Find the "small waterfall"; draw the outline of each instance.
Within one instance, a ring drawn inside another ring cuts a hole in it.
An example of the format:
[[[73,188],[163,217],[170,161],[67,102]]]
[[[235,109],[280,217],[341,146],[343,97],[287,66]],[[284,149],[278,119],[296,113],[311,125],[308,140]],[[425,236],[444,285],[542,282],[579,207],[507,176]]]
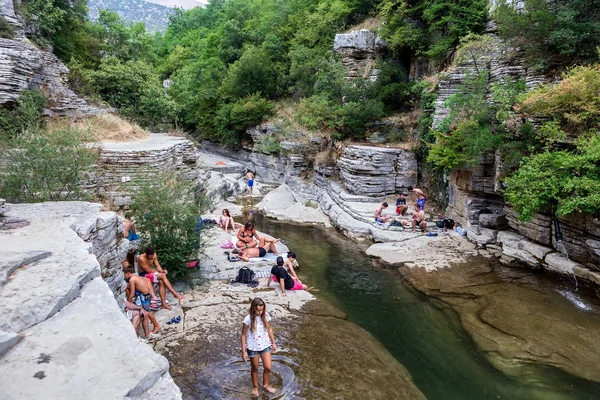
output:
[[[556,244],[556,248],[564,258],[568,260],[569,258],[568,252],[566,246],[564,245],[562,233],[560,229],[560,224],[557,217],[556,213],[557,207],[557,202],[555,201],[553,205],[553,214]],[[578,282],[575,274],[573,272],[572,274],[575,285],[575,291],[578,291]]]

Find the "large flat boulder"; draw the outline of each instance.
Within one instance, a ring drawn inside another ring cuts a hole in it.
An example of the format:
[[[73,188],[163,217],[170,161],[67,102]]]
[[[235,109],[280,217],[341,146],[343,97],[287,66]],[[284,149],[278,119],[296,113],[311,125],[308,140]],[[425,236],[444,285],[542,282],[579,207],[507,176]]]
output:
[[[138,340],[132,327],[119,308],[106,284],[99,277],[84,286],[79,298],[66,306],[55,316],[26,330],[23,341],[0,360],[0,368],[3,378],[3,398],[9,400],[43,398],[51,399],[100,398],[107,399],[138,398],[168,373],[168,363],[165,358],[155,353],[150,346]]]

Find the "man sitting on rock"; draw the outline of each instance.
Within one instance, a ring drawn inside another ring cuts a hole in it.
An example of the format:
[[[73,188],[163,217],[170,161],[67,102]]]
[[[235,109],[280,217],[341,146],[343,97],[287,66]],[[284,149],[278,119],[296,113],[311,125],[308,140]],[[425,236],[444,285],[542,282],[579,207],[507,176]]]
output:
[[[375,213],[375,222],[383,223],[387,223],[391,218],[391,216],[384,216],[383,214],[383,210],[387,208],[389,203],[385,202],[376,208]]]
[[[406,213],[408,209],[408,204],[407,206],[406,201],[404,193],[401,193],[396,201],[396,213],[399,215],[404,216]]]
[[[170,282],[166,276],[168,272],[167,270],[163,270],[158,261],[157,255],[152,247],[147,247],[144,253],[138,257],[139,275],[149,279],[151,283],[158,283],[159,287],[159,292],[162,303],[162,307],[169,310],[173,309],[166,302],[166,288],[172,293],[174,297],[180,300],[184,297],[174,290]],[[154,265],[156,269],[151,268]]]
[[[424,211],[416,206],[414,212],[412,216],[412,232],[416,232],[416,226],[418,226],[425,232],[427,228],[427,224],[425,220],[425,216]]]
[[[160,327],[154,315],[150,312],[151,308],[151,303],[158,299],[154,299],[150,291],[152,284],[145,278],[143,278],[135,274],[135,269],[130,266],[124,267],[124,278],[127,283],[126,294],[128,303],[133,303],[140,306],[146,312],[139,315],[142,319],[147,316],[152,322],[154,326],[152,333],[153,334],[157,333]],[[147,331],[145,336],[148,336]]]
[[[128,239],[130,241],[138,240],[140,238],[139,237],[136,232],[135,225],[132,221],[132,217],[131,213],[126,213],[124,218],[123,225],[123,233],[124,237]]]

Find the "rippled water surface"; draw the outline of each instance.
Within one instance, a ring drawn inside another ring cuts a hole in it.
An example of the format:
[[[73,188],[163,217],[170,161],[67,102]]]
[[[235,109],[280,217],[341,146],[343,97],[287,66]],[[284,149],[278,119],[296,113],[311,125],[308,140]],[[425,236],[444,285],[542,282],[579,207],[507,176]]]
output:
[[[539,365],[531,365],[517,378],[509,376],[494,367],[478,349],[460,323],[457,314],[447,306],[413,289],[397,271],[378,267],[363,253],[364,248],[334,231],[271,221],[257,215],[255,219],[259,230],[281,238],[289,248],[297,253],[300,264],[299,277],[307,284],[321,289],[316,295],[346,313],[348,320],[367,330],[410,372],[415,383],[428,399],[600,399],[600,384],[582,379],[555,368]],[[541,279],[545,289],[559,292],[573,304],[573,313],[581,313],[581,318],[599,318],[596,300],[581,293],[571,294],[571,290],[548,278],[525,271],[520,272],[525,279]]]

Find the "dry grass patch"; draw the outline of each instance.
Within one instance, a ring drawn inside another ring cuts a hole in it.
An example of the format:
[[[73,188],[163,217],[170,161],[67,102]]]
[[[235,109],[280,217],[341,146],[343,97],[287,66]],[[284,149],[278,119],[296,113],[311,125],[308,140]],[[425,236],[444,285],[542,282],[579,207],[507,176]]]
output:
[[[381,22],[379,18],[375,17],[372,17],[365,20],[359,24],[351,27],[344,33],[349,33],[353,31],[359,31],[363,29],[365,29],[376,32],[381,24]]]
[[[89,132],[94,141],[114,141],[123,142],[140,140],[148,137],[148,132],[136,125],[114,114],[106,113],[99,115],[85,118],[74,121],[66,118],[57,119],[53,119],[48,122],[48,129],[53,130],[68,127],[84,130]]]

